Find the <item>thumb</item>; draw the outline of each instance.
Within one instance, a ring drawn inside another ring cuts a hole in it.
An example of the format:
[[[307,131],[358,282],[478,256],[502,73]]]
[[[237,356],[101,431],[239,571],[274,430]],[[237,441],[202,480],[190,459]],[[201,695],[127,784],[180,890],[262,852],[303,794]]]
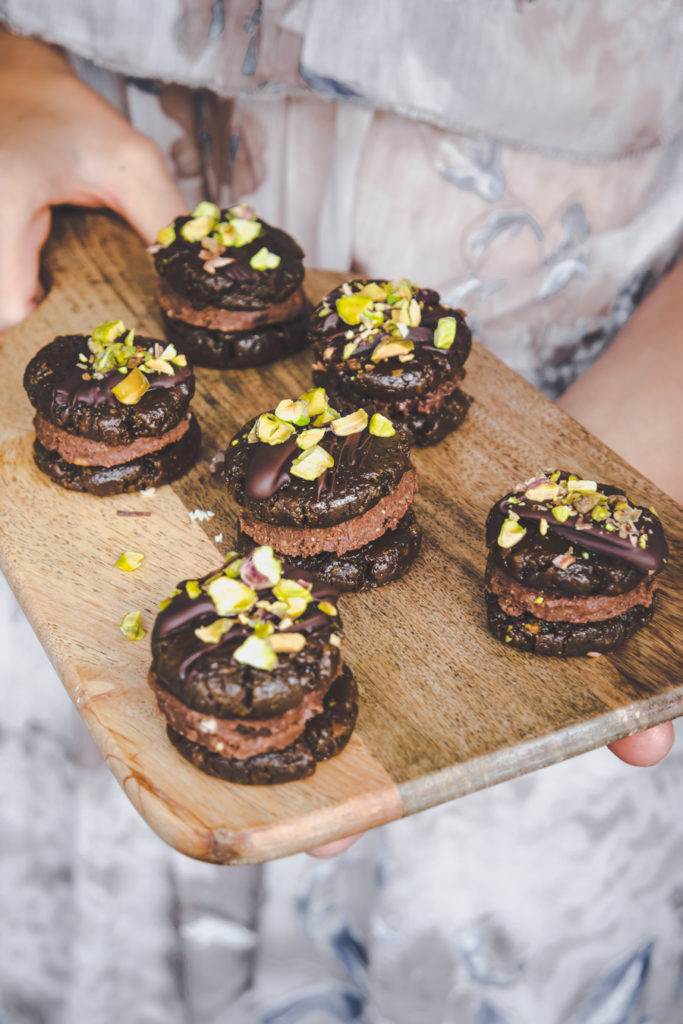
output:
[[[609,749],[619,758],[629,764],[636,766],[653,766],[665,758],[673,745],[674,739],[674,730],[671,722],[666,722],[639,733],[620,739],[609,745]]]
[[[51,215],[50,207],[46,206],[33,212],[9,207],[4,212],[3,230],[0,234],[0,331],[18,322],[28,315],[42,297],[42,290],[39,279],[40,253],[50,231]]]

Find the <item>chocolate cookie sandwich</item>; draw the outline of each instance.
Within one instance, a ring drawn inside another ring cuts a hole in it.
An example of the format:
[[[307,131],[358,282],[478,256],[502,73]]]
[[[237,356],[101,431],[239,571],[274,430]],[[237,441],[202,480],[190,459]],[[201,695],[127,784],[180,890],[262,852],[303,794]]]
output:
[[[662,526],[653,509],[636,505],[618,488],[579,477],[556,469],[520,485],[494,505],[488,516],[485,539],[489,549],[485,589],[489,631],[500,640],[522,650],[557,656],[598,654],[618,646],[651,619],[654,610],[655,578],[666,562],[668,552]]]
[[[41,349],[30,361],[24,374],[24,386],[32,405],[36,408],[34,458],[38,468],[63,487],[102,496],[158,486],[178,478],[192,466],[199,451],[201,436],[199,426],[188,406],[194,393],[194,376],[184,354],[179,354],[173,344],[163,344],[149,337],[137,336],[119,320],[102,323],[90,335],[76,334],[60,336]]]
[[[425,445],[436,443],[460,425],[472,400],[459,389],[465,374],[464,365],[471,348],[471,334],[461,311],[442,305],[436,291],[418,287],[403,279],[391,281],[364,279],[346,282],[330,293],[315,307],[310,320],[310,330],[315,348],[314,383],[326,387],[332,398],[350,401],[380,413],[409,431],[414,444]]]
[[[157,243],[151,249],[161,284],[158,298],[167,336],[198,365],[222,369],[252,366],[276,360],[298,350],[307,343],[306,325],[309,308],[301,286],[304,275],[302,250],[288,234],[258,219],[252,209],[243,203],[221,211],[214,203],[201,202],[190,217],[180,216],[159,232]]]
[[[302,395],[296,400],[283,399],[274,410],[252,419],[233,439],[225,454],[224,472],[228,488],[241,507],[239,544],[269,544],[292,565],[312,572],[343,590],[357,590],[382,585],[400,576],[411,564],[420,548],[421,532],[411,507],[416,488],[416,471],[410,462],[410,445],[406,433],[396,429],[388,418],[358,408],[342,416],[329,406],[326,391],[320,387]]]
[[[281,564],[269,546],[260,546],[243,558],[232,552],[222,569],[199,580],[183,581],[162,604],[151,638],[153,660],[149,680],[173,744],[186,759],[203,771],[235,783],[272,784],[303,778],[313,773],[317,762],[339,754],[350,738],[357,716],[357,693],[354,678],[343,662],[341,621],[337,608],[338,591],[303,572]]]

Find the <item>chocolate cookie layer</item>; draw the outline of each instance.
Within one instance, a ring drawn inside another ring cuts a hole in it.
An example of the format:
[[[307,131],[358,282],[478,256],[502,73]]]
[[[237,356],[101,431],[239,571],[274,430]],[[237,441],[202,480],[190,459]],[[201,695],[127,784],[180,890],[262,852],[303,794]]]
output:
[[[606,652],[618,646],[651,620],[654,610],[654,600],[649,606],[637,605],[620,615],[599,622],[565,622],[545,621],[527,613],[515,617],[507,615],[501,608],[495,595],[487,592],[486,599],[488,628],[496,638],[517,649],[543,655],[574,656]]]
[[[235,369],[259,365],[277,360],[300,350],[308,344],[306,312],[289,322],[254,327],[238,331],[224,331],[189,324],[162,311],[166,336],[191,358],[196,365],[219,369]]]
[[[346,436],[338,436],[328,430],[317,444],[334,460],[334,464],[315,480],[301,479],[290,472],[293,460],[302,454],[294,434],[280,444],[250,443],[249,436],[258,418],[246,424],[225,451],[225,479],[229,490],[239,504],[263,523],[306,529],[330,527],[362,515],[396,490],[403,476],[411,470],[409,438],[398,430],[392,437],[374,436],[365,430]]]
[[[405,281],[368,281],[364,279],[346,283],[330,293],[313,311],[310,330],[315,350],[314,381],[342,400],[372,408],[408,429],[417,444],[433,444],[462,422],[471,401],[458,387],[464,375],[463,365],[471,349],[471,334],[461,311],[442,305],[435,291],[416,287]]]
[[[323,713],[309,720],[301,737],[291,745],[281,750],[256,755],[243,760],[227,758],[187,739],[168,726],[167,731],[169,738],[182,756],[200,770],[234,783],[257,785],[267,785],[305,778],[314,772],[316,763],[330,758],[341,752],[351,736],[357,717],[357,686],[350,671],[346,665],[325,696]]]
[[[411,508],[409,509],[394,529],[389,530],[377,539],[355,550],[350,550],[340,555],[328,552],[312,556],[299,558],[288,556],[288,565],[306,570],[344,592],[365,590],[385,585],[402,576],[410,567],[421,547],[422,531]],[[238,544],[241,550],[248,550],[254,542],[240,531],[238,538]]]
[[[206,306],[234,310],[255,310],[283,301],[300,286],[304,276],[303,251],[287,233],[259,219],[260,233],[251,241],[242,246],[222,245],[215,264],[199,254],[206,250],[205,239],[190,242],[182,236],[182,228],[194,218],[184,216],[175,218],[173,224],[174,239],[168,246],[159,248],[153,255],[157,272],[173,291],[187,299],[199,309]],[[264,247],[279,258],[279,264],[271,269],[259,270],[250,265],[251,259]],[[219,211],[224,221],[229,222],[229,209]]]
[[[667,548],[661,525],[653,510],[634,505],[619,489],[561,471],[551,471],[519,486],[494,505],[487,519],[486,536],[489,553],[486,576],[487,623],[494,636],[515,647],[540,654],[575,655],[605,651],[620,644],[653,616],[655,577],[666,562]]]
[[[39,469],[60,485],[68,489],[92,494],[98,496],[105,496],[167,484],[180,477],[192,467],[198,455],[201,442],[201,431],[195,418],[190,414],[189,426],[180,439],[154,452],[124,463],[110,466],[82,466],[66,461],[57,452],[48,450],[37,439],[34,444],[34,459]]]
[[[116,367],[99,379],[84,379],[89,366],[79,364],[79,356],[84,359],[91,355],[87,335],[68,335],[58,337],[39,351],[29,362],[24,375],[24,386],[32,405],[43,418],[68,433],[109,445],[126,445],[141,437],[159,437],[178,424],[185,415],[194,392],[194,376],[190,367],[173,365],[171,374],[157,373],[148,376],[149,388],[135,404],[124,404],[116,399],[111,389],[122,382],[122,375]],[[135,340],[137,345],[153,348],[157,343],[155,339],[139,336]]]

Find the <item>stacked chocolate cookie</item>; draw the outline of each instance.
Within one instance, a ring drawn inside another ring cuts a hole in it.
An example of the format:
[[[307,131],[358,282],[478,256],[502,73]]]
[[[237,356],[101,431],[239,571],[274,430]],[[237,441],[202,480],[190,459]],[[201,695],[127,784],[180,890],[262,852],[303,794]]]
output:
[[[76,334],[60,336],[41,349],[30,361],[24,374],[24,387],[36,411],[34,457],[38,468],[63,487],[102,496],[164,484],[176,479],[192,466],[199,452],[201,437],[199,426],[188,406],[194,393],[194,375],[185,356],[170,345],[128,330],[120,319],[99,324],[90,335]]]
[[[225,477],[229,491],[240,506],[240,544],[269,544],[292,565],[308,570],[344,590],[358,590],[387,583],[405,572],[420,548],[421,532],[411,507],[416,488],[416,472],[411,462],[408,434],[395,428],[389,419],[378,413],[369,416],[363,408],[341,414],[329,405],[326,391],[319,387],[292,399],[283,399],[276,408],[249,421],[232,440],[225,454]]]
[[[471,349],[471,334],[461,311],[442,305],[437,292],[416,286],[404,279],[390,281],[362,279],[346,282],[328,294],[315,308],[311,316],[310,329],[315,351],[314,382],[325,387],[334,401],[351,402],[382,414],[408,431],[413,442],[419,445],[433,444],[458,427],[466,415],[471,399],[459,389],[465,374],[464,365]]]
[[[313,773],[316,763],[337,754],[349,740],[357,715],[356,684],[342,656],[343,632],[337,606],[337,591],[306,573],[282,564],[265,545],[242,557],[232,552],[222,568],[202,579],[182,581],[163,604],[152,633],[152,664],[149,679],[171,740],[183,756],[201,770],[235,783],[268,784],[303,778]]]
[[[197,365],[219,368],[240,368],[270,362],[297,350],[307,343],[306,329],[308,306],[301,286],[304,274],[302,250],[289,235],[259,219],[251,207],[244,204],[221,210],[213,203],[201,202],[190,217],[180,216],[159,232],[157,244],[151,248],[162,285],[158,298],[168,338],[189,355]]]
[[[577,655],[604,652],[617,646],[653,617],[656,577],[666,563],[668,549],[661,524],[653,509],[635,505],[619,488],[581,478],[565,471],[553,470],[522,483],[493,506],[486,522],[486,542],[489,549],[485,588],[489,630],[499,639],[519,649],[550,655]]]

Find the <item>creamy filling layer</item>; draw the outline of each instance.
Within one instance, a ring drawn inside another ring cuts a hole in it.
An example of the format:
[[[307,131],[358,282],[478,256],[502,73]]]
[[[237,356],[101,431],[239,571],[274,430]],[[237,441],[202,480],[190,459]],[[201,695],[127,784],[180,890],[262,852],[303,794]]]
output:
[[[78,466],[94,466],[107,468],[127,463],[146,455],[158,451],[180,439],[188,431],[192,414],[188,412],[176,426],[157,437],[141,437],[127,445],[113,446],[71,434],[51,423],[39,414],[34,417],[34,424],[38,440],[48,451],[56,451],[65,461]]]
[[[286,322],[293,319],[301,312],[304,302],[304,295],[302,289],[298,289],[280,303],[272,304],[262,309],[250,310],[225,309],[214,307],[206,307],[198,309],[163,282],[158,297],[159,304],[167,315],[192,325],[226,332],[247,330],[253,327]]]

